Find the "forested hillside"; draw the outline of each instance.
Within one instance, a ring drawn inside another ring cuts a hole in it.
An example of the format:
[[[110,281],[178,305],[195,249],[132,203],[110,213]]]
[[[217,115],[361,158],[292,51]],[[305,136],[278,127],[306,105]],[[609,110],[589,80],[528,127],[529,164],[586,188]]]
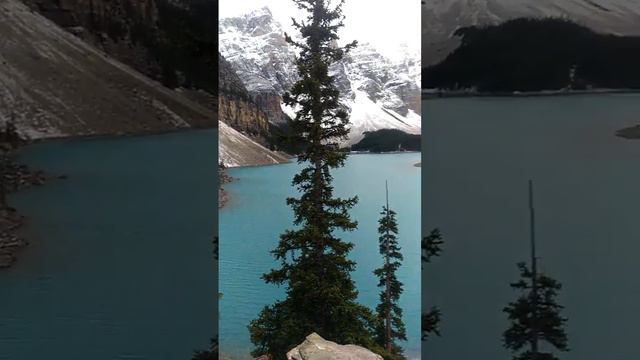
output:
[[[206,0],[144,0],[140,1],[124,0],[71,0],[62,2],[53,0],[26,0],[27,4],[62,27],[93,44],[115,58],[171,88],[179,87],[198,88],[214,93],[217,89],[216,75],[217,49],[217,2]]]
[[[481,92],[528,91],[598,88],[640,89],[640,37],[622,36],[601,34],[567,20],[566,19],[516,19],[494,26],[461,28],[455,34],[461,37],[461,45],[443,61],[436,65],[423,69],[423,88],[437,88],[450,90],[463,89],[474,89]]]

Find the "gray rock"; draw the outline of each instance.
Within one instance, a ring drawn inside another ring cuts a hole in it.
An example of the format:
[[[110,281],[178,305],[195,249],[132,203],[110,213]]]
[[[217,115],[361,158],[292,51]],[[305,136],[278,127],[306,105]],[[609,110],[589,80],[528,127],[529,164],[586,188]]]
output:
[[[306,337],[305,341],[288,352],[287,357],[288,360],[383,360],[382,356],[376,354],[365,348],[355,345],[340,345],[334,342],[330,341],[324,339],[315,332]]]

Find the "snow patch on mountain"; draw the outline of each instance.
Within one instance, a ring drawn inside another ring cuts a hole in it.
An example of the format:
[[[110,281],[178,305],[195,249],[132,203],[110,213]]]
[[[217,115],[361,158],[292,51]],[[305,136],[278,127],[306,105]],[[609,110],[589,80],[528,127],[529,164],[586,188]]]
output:
[[[399,129],[412,134],[420,134],[420,125],[390,110],[386,109],[370,99],[367,93],[361,90],[354,89],[355,99],[352,105],[352,110],[350,116],[350,132],[347,144],[350,145],[357,143],[364,137],[364,133],[368,131],[373,131],[381,129]]]
[[[284,113],[292,119],[294,119],[296,116],[296,111],[293,107],[286,105],[283,101],[281,104],[281,108]]]

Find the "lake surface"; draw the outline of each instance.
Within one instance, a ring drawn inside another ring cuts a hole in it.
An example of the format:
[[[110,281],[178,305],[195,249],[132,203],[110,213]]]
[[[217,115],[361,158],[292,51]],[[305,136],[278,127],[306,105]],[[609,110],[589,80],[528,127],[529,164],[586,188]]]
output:
[[[216,282],[217,270],[212,253],[212,241],[216,226],[217,130],[205,130],[144,137],[46,142],[27,147],[22,150],[21,160],[50,174],[68,174],[67,180],[53,180],[42,186],[15,193],[10,198],[11,204],[28,217],[27,235],[32,244],[20,252],[18,261],[13,268],[0,272],[0,359],[15,360],[58,359],[62,360],[165,359],[169,360],[190,359],[194,350],[208,348],[210,339],[216,332]]]
[[[220,290],[224,295],[220,302],[220,333],[221,355],[239,359],[246,359],[252,347],[247,326],[258,314],[261,309],[283,296],[284,289],[261,281],[261,275],[278,265],[269,253],[277,245],[279,234],[292,226],[292,213],[285,201],[285,197],[294,195],[295,189],[291,187],[291,180],[300,168],[296,163],[282,165],[231,169],[227,172],[238,180],[224,186],[230,195],[230,201],[219,214],[220,236]],[[359,202],[350,213],[359,224],[355,232],[347,234],[342,238],[356,244],[350,256],[358,265],[352,276],[360,292],[359,301],[373,309],[377,304],[379,292],[377,280],[372,271],[383,263],[378,246],[377,222],[385,200],[385,180],[389,181],[390,207],[398,213],[399,241],[405,259],[398,273],[399,280],[404,283],[404,290],[399,303],[404,310],[403,318],[407,329],[408,341],[401,344],[410,359],[418,359],[420,355],[420,195],[420,168],[414,166],[422,158],[419,153],[374,155],[364,154],[350,156],[345,167],[335,171],[334,184],[336,195],[345,197],[359,195]]]
[[[627,140],[614,136],[615,130],[640,123],[640,95],[628,94],[558,97],[454,99],[424,101],[423,232],[439,226],[445,237],[444,253],[423,271],[424,306],[438,305],[443,312],[442,337],[423,342],[423,358],[433,360],[508,359],[510,354],[502,348],[502,333],[508,326],[502,308],[517,295],[508,285],[519,276],[515,264],[528,259],[528,221],[527,180],[534,179],[538,250],[540,268],[562,282],[563,286],[559,300],[565,306],[570,352],[557,354],[563,360],[609,359],[628,360],[640,358],[640,348],[637,343],[640,296],[640,225],[640,140]]]

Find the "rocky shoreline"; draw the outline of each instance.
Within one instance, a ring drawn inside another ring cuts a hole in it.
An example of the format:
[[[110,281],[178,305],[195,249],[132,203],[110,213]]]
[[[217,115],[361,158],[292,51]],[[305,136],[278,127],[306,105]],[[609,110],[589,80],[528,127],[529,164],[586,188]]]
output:
[[[16,210],[11,208],[0,210],[0,234],[0,269],[10,267],[16,260],[16,252],[27,245],[26,240],[17,234],[18,229],[24,224],[24,217],[18,214]]]
[[[421,96],[423,100],[443,98],[456,98],[479,97],[537,97],[560,96],[590,95],[609,94],[635,94],[640,93],[640,90],[636,89],[599,89],[577,90],[556,90],[540,91],[522,92],[518,91],[492,92],[480,92],[472,90],[449,90],[427,89],[422,89]]]
[[[219,209],[223,208],[228,201],[229,200],[228,193],[224,190],[223,185],[230,182],[235,180],[224,172],[225,168],[219,165],[218,171],[219,177],[218,200],[218,207]]]
[[[0,209],[0,269],[7,268],[14,264],[17,259],[17,255],[18,251],[28,245],[27,240],[20,235],[20,230],[25,223],[25,217],[19,214],[17,210],[7,205],[4,209]],[[46,176],[42,171],[34,171],[29,169],[26,165],[18,164],[11,160],[5,165],[4,179],[5,189],[7,193],[12,193],[33,186],[42,186],[50,177]],[[64,178],[63,175],[57,178]]]

